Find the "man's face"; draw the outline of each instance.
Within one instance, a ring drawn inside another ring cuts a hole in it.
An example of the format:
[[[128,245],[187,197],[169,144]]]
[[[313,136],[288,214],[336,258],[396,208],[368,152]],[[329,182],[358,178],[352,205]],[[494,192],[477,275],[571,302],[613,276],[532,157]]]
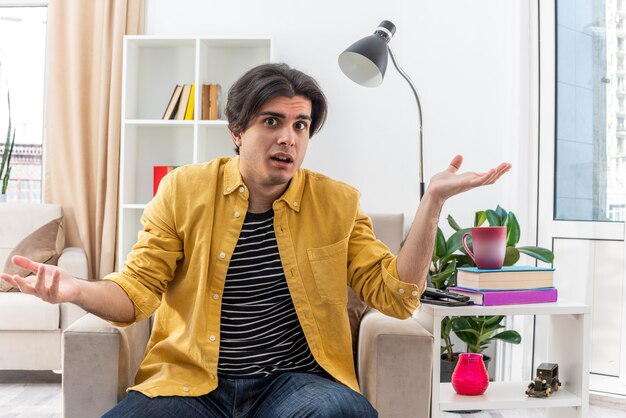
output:
[[[278,191],[284,189],[301,165],[305,156],[309,140],[309,132],[311,120],[311,101],[303,96],[296,96],[292,98],[280,96],[267,101],[261,108],[259,112],[250,122],[245,132],[238,134],[232,134],[235,144],[240,148],[240,168],[241,174],[248,187],[266,192]]]

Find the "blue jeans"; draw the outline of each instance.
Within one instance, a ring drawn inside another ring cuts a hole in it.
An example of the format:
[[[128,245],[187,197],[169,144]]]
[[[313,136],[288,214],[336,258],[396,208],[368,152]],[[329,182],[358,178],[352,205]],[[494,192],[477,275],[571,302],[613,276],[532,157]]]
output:
[[[196,397],[169,396],[150,398],[137,391],[131,391],[127,397],[103,417],[167,417],[184,418],[188,417],[271,418],[303,417],[328,418],[359,418],[378,417],[377,413],[365,397],[343,385],[327,378],[318,375],[305,373],[284,373],[272,377],[249,379],[230,379],[219,377],[218,388],[208,394]]]

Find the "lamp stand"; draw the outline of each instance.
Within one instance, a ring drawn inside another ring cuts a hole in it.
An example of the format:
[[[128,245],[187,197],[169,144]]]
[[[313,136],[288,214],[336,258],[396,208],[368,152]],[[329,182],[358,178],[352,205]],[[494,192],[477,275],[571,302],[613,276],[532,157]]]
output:
[[[423,171],[423,138],[422,115],[421,105],[417,91],[411,79],[402,69],[398,64],[394,54],[390,46],[387,43],[387,48],[392,61],[395,67],[400,74],[408,83],[411,88],[413,93],[416,100],[418,112],[419,122],[419,164],[420,202],[423,197],[425,192],[424,176]]]

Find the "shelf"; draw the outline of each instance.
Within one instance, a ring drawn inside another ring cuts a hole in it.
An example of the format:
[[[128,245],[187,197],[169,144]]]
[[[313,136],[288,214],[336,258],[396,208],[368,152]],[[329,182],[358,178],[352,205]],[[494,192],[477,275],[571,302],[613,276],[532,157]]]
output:
[[[128,35],[124,37],[135,46],[146,47],[155,47],[178,48],[186,46],[193,46],[198,41],[211,47],[232,48],[265,48],[269,49],[271,45],[271,37],[265,37],[254,38],[246,37],[223,37],[201,38],[194,36],[176,36],[166,37],[139,35]]]
[[[440,386],[440,400],[439,411],[453,411],[473,409],[514,409],[545,408],[568,407],[579,407],[583,404],[581,398],[568,391],[563,387],[558,391],[547,398],[531,398],[524,394],[529,382],[490,382],[489,386],[483,395],[475,396],[466,396],[456,394],[450,383],[442,383]]]
[[[188,126],[192,126],[196,122],[201,126],[216,126],[225,127],[229,124],[227,120],[196,120],[198,121],[190,120],[165,120],[143,119],[128,119],[124,121],[124,124],[128,126],[151,127],[161,127]]]
[[[143,119],[129,119],[124,121],[124,124],[128,126],[153,127],[164,127],[187,126],[192,126],[194,122],[193,120],[165,120]]]
[[[271,39],[269,38],[223,38],[201,39],[201,43],[205,46],[211,48],[234,48],[257,49],[266,49],[268,54],[271,43]]]
[[[136,48],[138,47],[167,48],[195,47],[196,37],[171,37],[165,38],[141,35],[127,35],[125,38],[129,44]]]
[[[199,120],[198,123],[201,126],[225,126],[229,125],[227,120],[220,119],[218,120]]]
[[[141,210],[145,209],[147,205],[145,204],[123,204],[122,207],[122,209],[130,209]]]
[[[590,314],[592,310],[590,306],[570,301],[560,298],[557,302],[551,303],[522,304],[516,305],[488,306],[481,306],[477,305],[469,306],[455,306],[449,307],[436,305],[422,304],[419,309],[425,314],[433,316],[462,316],[485,315],[534,315],[575,314]]]

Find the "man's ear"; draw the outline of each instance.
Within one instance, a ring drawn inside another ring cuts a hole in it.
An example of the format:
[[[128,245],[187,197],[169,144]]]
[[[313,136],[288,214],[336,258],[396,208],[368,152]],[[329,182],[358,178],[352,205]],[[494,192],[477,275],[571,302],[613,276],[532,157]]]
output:
[[[234,131],[230,131],[231,136],[236,146],[239,147],[241,146],[241,134],[239,133],[235,133]]]

